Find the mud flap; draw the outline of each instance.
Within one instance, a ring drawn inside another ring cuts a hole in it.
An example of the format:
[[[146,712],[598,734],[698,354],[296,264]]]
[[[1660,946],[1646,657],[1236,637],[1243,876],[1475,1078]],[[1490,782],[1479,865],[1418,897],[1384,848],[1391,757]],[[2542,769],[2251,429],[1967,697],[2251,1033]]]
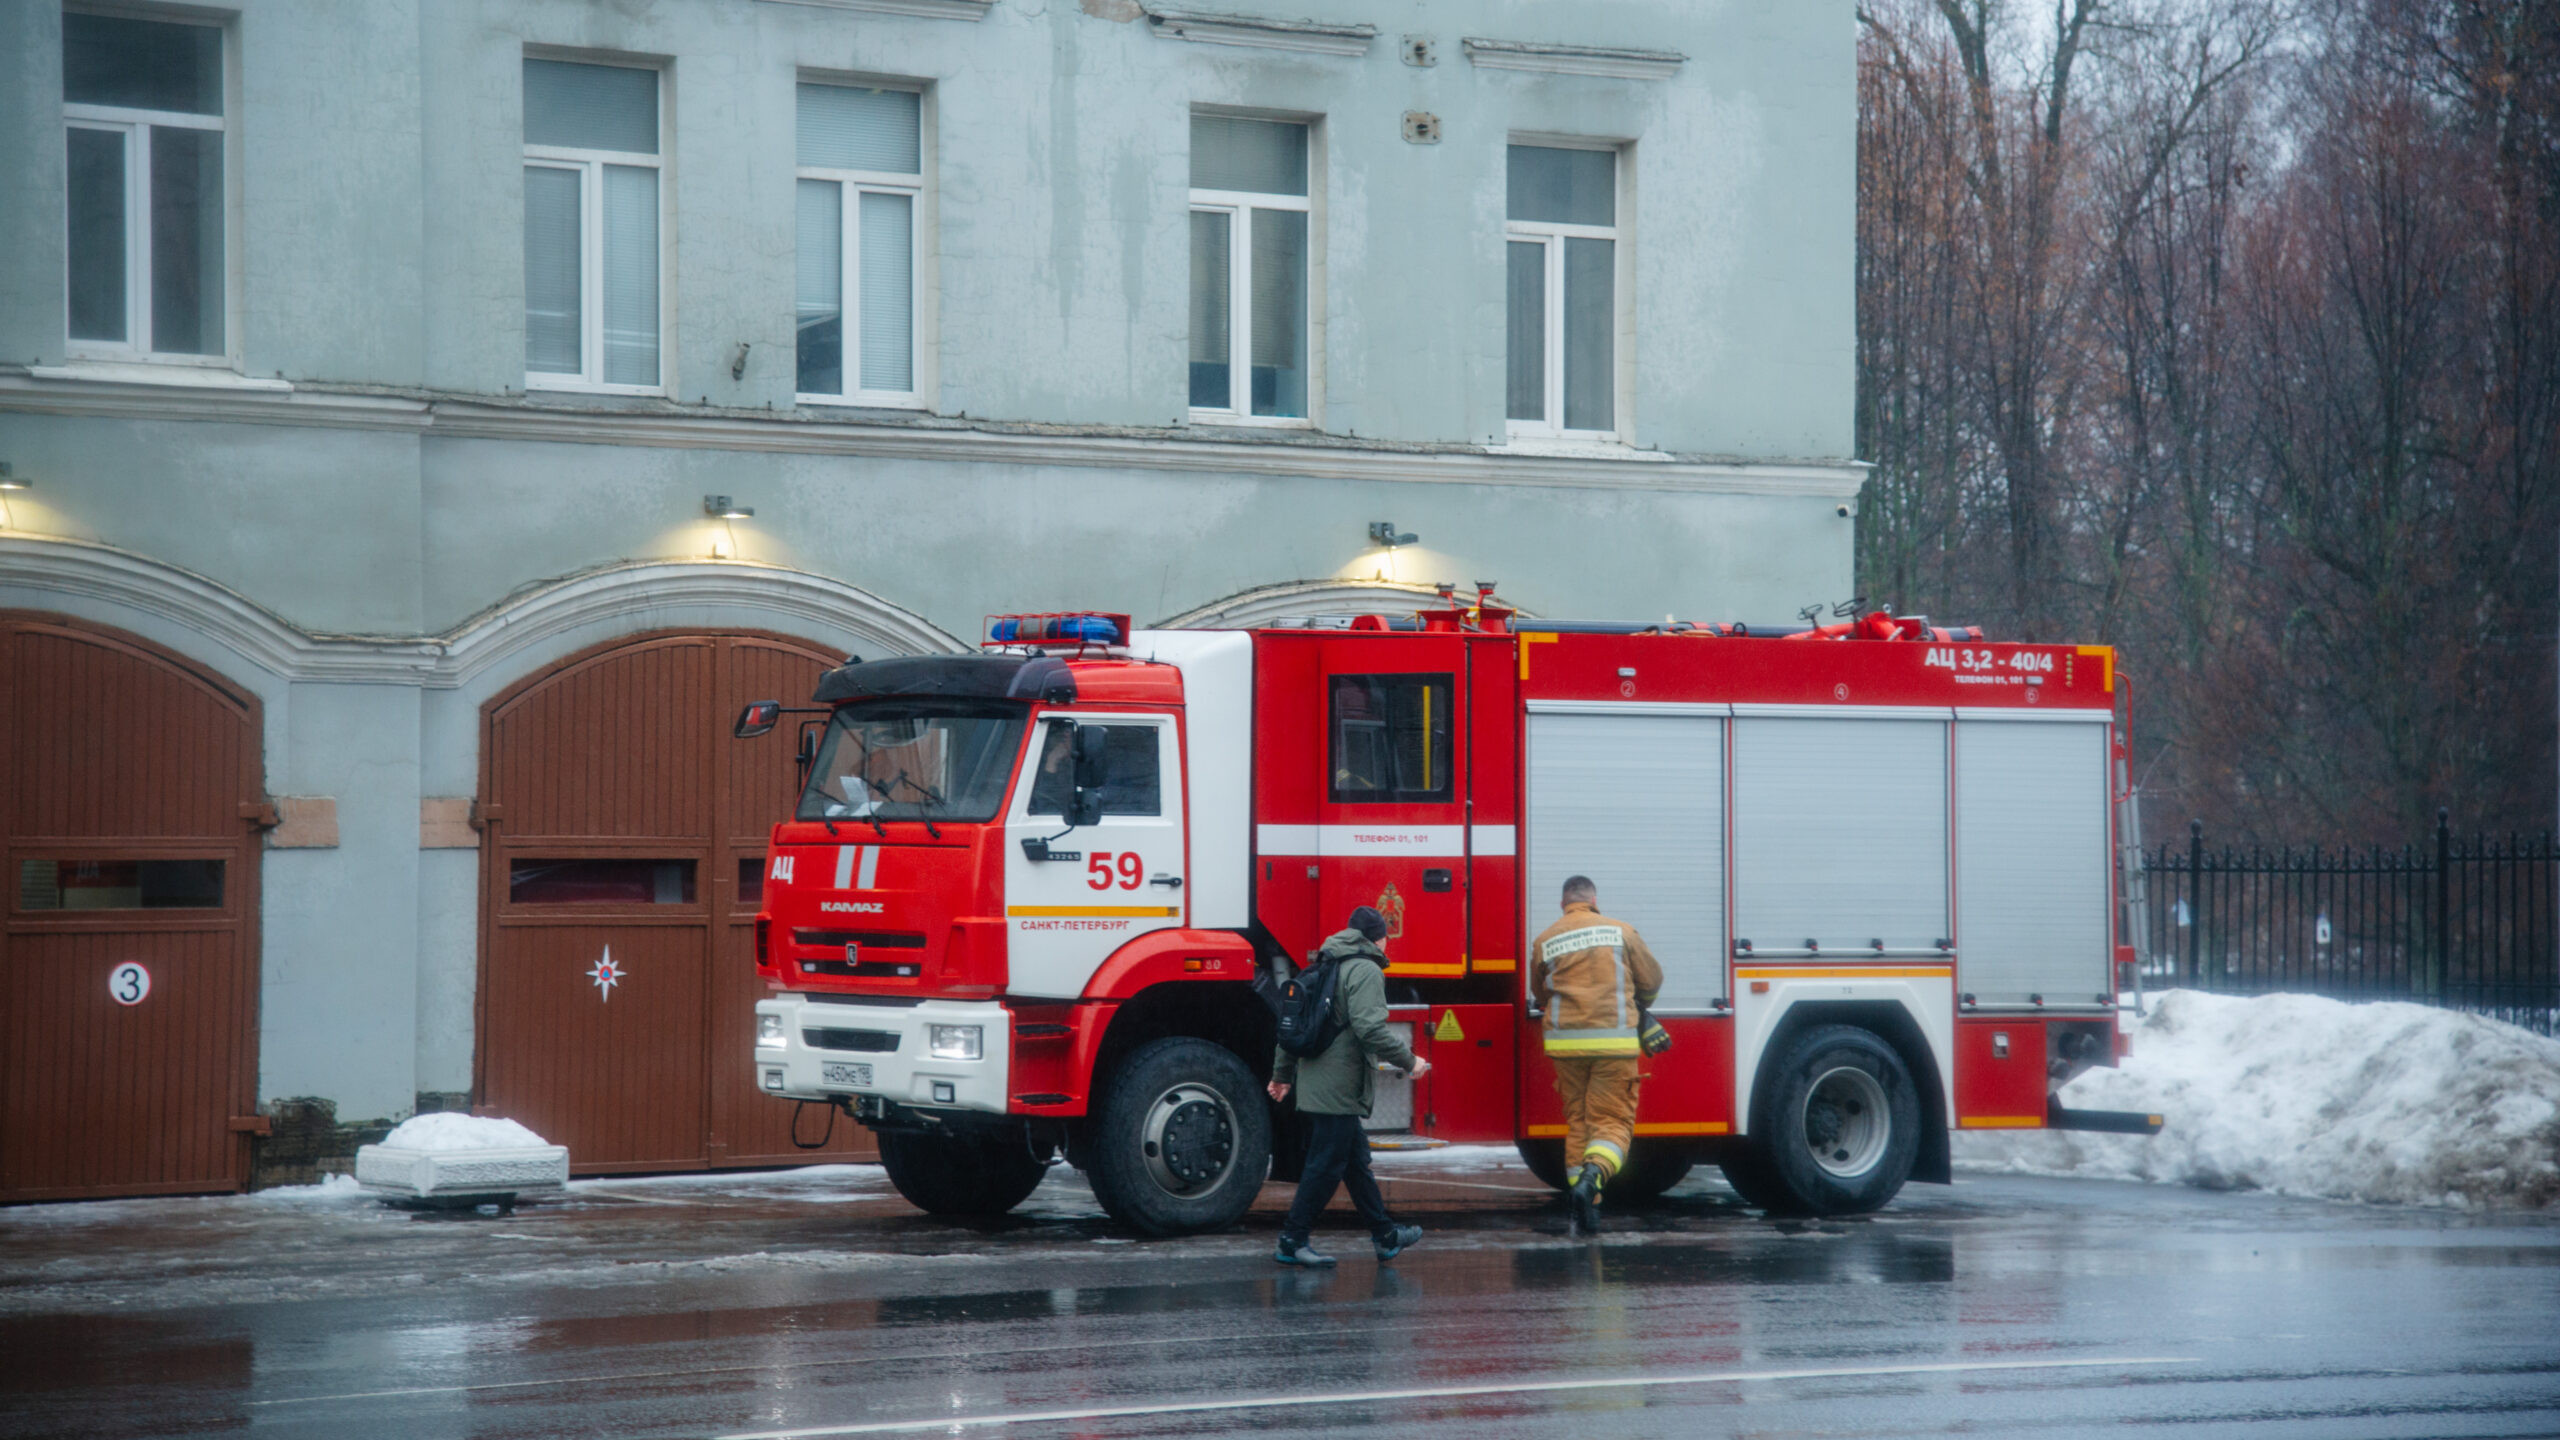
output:
[[[2162,1115],[2139,1112],[2076,1110],[2064,1107],[2057,1100],[2049,1098],[2046,1125],[2048,1129],[2120,1134],[2155,1135],[2163,1128]]]
[[[1947,1126],[1933,1117],[1924,1125],[1920,1144],[1914,1158],[1910,1179],[1926,1183],[1952,1184],[1951,1149]]]

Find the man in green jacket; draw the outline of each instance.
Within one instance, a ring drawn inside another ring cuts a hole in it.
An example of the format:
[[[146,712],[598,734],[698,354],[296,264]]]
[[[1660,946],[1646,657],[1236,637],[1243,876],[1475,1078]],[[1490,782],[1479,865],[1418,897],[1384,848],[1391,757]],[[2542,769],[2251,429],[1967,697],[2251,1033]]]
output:
[[[1382,972],[1387,959],[1378,944],[1388,931],[1380,912],[1364,905],[1353,912],[1347,927],[1324,942],[1311,963],[1337,963],[1336,1006],[1345,1026],[1325,1050],[1305,1060],[1277,1048],[1268,1092],[1276,1103],[1297,1091],[1299,1112],[1311,1121],[1311,1139],[1299,1186],[1279,1238],[1275,1261],[1285,1265],[1330,1266],[1337,1263],[1310,1245],[1310,1228],[1345,1182],[1357,1211],[1369,1225],[1377,1258],[1387,1261],[1420,1239],[1421,1227],[1396,1224],[1386,1209],[1371,1168],[1365,1126],[1374,1102],[1373,1060],[1420,1077],[1431,1068],[1389,1027]]]

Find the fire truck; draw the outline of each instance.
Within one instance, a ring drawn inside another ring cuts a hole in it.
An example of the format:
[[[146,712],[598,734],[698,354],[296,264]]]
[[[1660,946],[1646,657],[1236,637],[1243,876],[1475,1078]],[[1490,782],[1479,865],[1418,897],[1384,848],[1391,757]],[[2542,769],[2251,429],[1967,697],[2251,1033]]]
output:
[[[772,831],[755,959],[773,994],[757,1006],[756,1082],[769,1096],[835,1107],[874,1130],[889,1178],[908,1200],[934,1214],[1001,1213],[1025,1199],[1057,1155],[1084,1171],[1109,1214],[1150,1235],[1197,1232],[1237,1222],[1269,1175],[1291,1176],[1296,1118],[1264,1095],[1273,1053],[1269,988],[1363,904],[1385,915],[1388,999],[1429,1073],[1382,1077],[1372,1143],[1513,1142],[1541,1180],[1564,1184],[1563,1122],[1530,985],[1528,941],[1555,916],[1566,877],[1593,878],[1604,910],[1641,930],[1666,973],[1654,1010],[1674,1044],[1647,1060],[1634,1148],[1611,1200],[1654,1196],[1711,1161],[1752,1205],[1829,1215],[1883,1207],[1908,1179],[1948,1182],[1951,1132],[1969,1128],[2157,1129],[2157,1117],[2066,1110],[2054,1095],[2073,1075],[2121,1056],[2115,816],[2123,797],[2124,689],[2106,646],[2001,643],[1885,613],[1773,632],[1740,625],[1558,622],[1523,618],[1482,589],[1411,615],[1250,630],[1139,630],[1120,614],[995,616],[979,654],[850,661],[824,675],[809,707],[758,701],[738,718],[741,739],[801,716],[797,808]]]

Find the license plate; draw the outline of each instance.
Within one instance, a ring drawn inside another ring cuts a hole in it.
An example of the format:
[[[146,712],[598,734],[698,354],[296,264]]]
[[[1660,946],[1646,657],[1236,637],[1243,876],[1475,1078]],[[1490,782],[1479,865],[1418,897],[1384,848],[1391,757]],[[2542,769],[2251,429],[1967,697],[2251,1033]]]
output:
[[[825,1084],[857,1087],[870,1087],[873,1082],[873,1067],[867,1063],[827,1063],[822,1066],[822,1079]]]

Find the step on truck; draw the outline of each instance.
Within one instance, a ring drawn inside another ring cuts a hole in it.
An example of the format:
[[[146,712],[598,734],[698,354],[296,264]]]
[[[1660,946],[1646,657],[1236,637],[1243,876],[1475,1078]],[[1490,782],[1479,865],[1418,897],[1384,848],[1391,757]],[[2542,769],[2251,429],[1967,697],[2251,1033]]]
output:
[[[1967,1128],[2156,1129],[2156,1117],[2071,1112],[2054,1099],[2063,1082],[2121,1056],[2116,828],[2124,787],[2124,694],[2108,647],[2001,643],[1887,614],[1772,632],[1739,625],[1566,623],[1519,618],[1484,589],[1412,615],[1253,630],[1142,630],[1102,612],[993,617],[980,654],[852,660],[824,675],[808,706],[758,701],[738,718],[741,739],[797,722],[802,780],[794,811],[772,831],[755,960],[773,993],[757,1006],[756,1084],[771,1097],[838,1108],[872,1129],[896,1189],[934,1214],[998,1214],[1028,1197],[1056,1156],[1084,1171],[1109,1214],[1151,1235],[1227,1227],[1296,1159],[1296,1116],[1265,1098],[1274,1024],[1263,994],[1362,904],[1384,915],[1392,1016],[1433,1065],[1423,1078],[1384,1077],[1372,1130],[1382,1143],[1513,1142],[1539,1178],[1561,1187],[1563,1122],[1530,993],[1527,942],[1554,917],[1565,877],[1592,876],[1608,912],[1640,927],[1666,972],[1655,1011],[1675,1043],[1647,1060],[1635,1144],[1612,1200],[1655,1195],[1711,1161],[1752,1205],[1816,1215],[1875,1210],[1910,1180],[1948,1181],[1950,1132]]]

